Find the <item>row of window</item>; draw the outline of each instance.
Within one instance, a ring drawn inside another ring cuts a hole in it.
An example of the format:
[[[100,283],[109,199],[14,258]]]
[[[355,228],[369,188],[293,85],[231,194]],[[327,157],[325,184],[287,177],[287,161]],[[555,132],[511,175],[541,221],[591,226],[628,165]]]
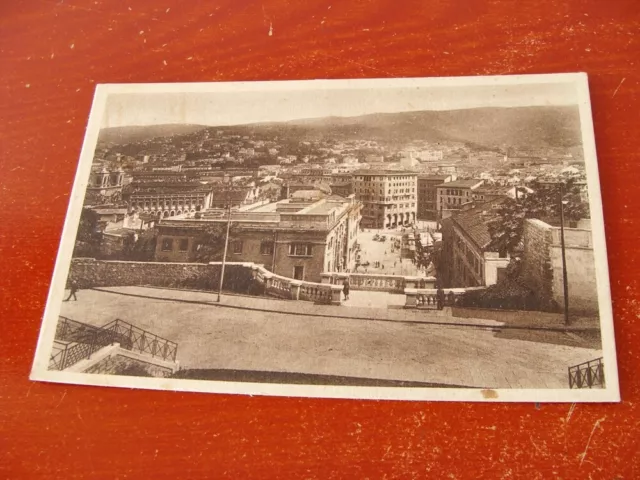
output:
[[[187,252],[189,248],[189,238],[176,239],[170,238],[162,238],[161,251],[174,251],[174,244],[177,243],[178,251],[183,252]],[[289,245],[289,256],[312,256],[312,245],[304,243],[293,243]],[[274,249],[274,245],[273,241],[262,241],[260,245],[260,255],[273,255]],[[230,242],[229,249],[234,254],[243,254],[244,242],[241,240],[235,240]],[[194,243],[193,250],[197,251],[202,247],[202,243]]]
[[[461,196],[470,196],[470,192],[459,189],[438,189],[441,195],[446,191],[446,195]]]
[[[134,208],[155,208],[170,207],[174,208],[183,206],[182,200],[176,204],[175,202],[171,203],[169,201],[161,202],[154,202],[156,201],[148,202],[131,202],[131,206]],[[203,202],[186,202],[184,205],[187,207],[203,206]]]

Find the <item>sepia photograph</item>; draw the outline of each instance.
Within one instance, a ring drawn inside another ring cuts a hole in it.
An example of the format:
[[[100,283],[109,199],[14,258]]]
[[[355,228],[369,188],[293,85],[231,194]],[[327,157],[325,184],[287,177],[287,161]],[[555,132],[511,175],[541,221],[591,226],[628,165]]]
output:
[[[605,237],[587,75],[578,73],[516,76],[171,84],[116,84],[97,87],[68,210],[31,376],[35,380],[92,385],[222,393],[347,398],[467,401],[619,402],[619,393]]]

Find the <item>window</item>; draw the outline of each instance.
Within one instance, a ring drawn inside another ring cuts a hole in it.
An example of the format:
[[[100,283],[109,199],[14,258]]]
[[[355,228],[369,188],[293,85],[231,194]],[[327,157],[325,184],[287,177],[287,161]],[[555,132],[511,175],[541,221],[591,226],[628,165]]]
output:
[[[274,251],[274,245],[272,241],[262,241],[260,247],[260,251],[261,255],[272,255]]]
[[[172,251],[173,247],[173,239],[169,238],[163,238],[161,247],[162,251]]]
[[[289,256],[312,256],[312,245],[308,244],[293,243],[289,245]]]
[[[235,254],[241,254],[243,250],[243,241],[239,240],[237,240],[232,243],[232,252]]]
[[[188,245],[189,241],[188,238],[184,238],[179,240],[179,250],[182,252],[184,252],[188,251]]]

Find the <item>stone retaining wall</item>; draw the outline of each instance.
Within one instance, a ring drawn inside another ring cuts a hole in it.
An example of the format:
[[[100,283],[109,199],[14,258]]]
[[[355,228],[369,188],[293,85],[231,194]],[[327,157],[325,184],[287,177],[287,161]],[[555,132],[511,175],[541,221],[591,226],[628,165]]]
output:
[[[72,260],[68,279],[75,279],[80,288],[87,288],[121,286],[137,286],[146,285],[162,287],[183,288],[190,288],[206,290],[216,290],[218,286],[221,265],[217,263],[208,264],[200,263],[144,262],[111,261],[97,260],[90,258],[77,258]],[[226,263],[225,270],[224,289],[240,292],[246,292],[249,288],[252,276],[251,264],[237,263]]]

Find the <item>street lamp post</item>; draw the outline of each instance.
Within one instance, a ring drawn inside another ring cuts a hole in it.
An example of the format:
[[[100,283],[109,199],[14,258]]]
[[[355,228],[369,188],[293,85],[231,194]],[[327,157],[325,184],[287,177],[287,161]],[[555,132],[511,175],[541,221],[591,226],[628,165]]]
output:
[[[231,221],[231,206],[230,202],[227,206],[228,210],[228,217],[226,230],[224,250],[221,268],[221,272],[220,276],[219,287],[217,298],[217,302],[221,302],[221,294],[223,286],[224,277],[226,260],[227,253],[229,240],[229,236]]]
[[[568,286],[568,279],[566,261],[565,241],[564,230],[564,206],[568,204],[568,201],[564,199],[564,184],[561,184],[560,211],[561,245],[562,262],[563,280],[564,311],[564,319],[565,325],[569,325],[570,322],[569,317],[569,309]]]

